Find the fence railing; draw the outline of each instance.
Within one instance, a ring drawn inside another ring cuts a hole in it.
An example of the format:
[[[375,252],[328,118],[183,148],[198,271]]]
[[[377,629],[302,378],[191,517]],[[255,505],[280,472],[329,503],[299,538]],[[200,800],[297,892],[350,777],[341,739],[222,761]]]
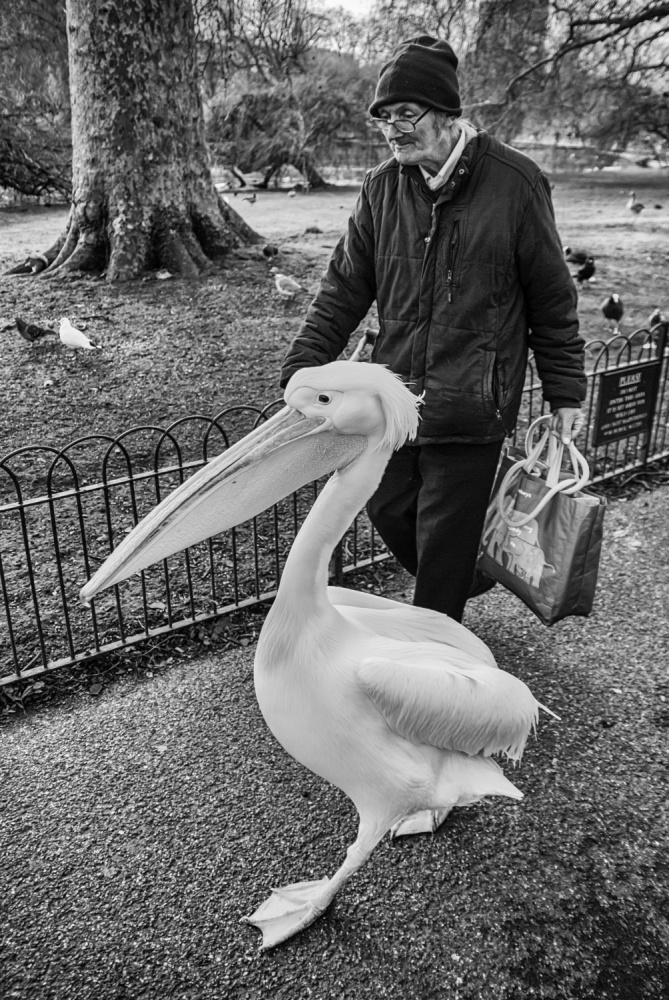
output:
[[[0,685],[36,676],[54,668],[88,660],[266,601],[275,595],[286,555],[319,489],[319,482],[309,485],[246,524],[201,543],[99,596],[88,609],[77,600],[80,588],[126,532],[160,500],[196,470],[282,406],[278,400],[263,409],[234,406],[211,417],[198,414],[179,419],[166,428],[147,425],[130,429],[116,437],[93,435],[79,438],[60,449],[37,445],[18,448],[0,460]],[[617,337],[589,346],[586,452],[594,484],[669,456],[669,413],[667,324],[640,331],[629,337]],[[591,444],[596,427],[603,373],[637,371],[639,365],[660,371],[649,429],[602,445]],[[389,557],[363,512],[346,534],[332,561],[333,579],[340,584],[348,574]],[[516,439],[544,408],[539,385],[530,361]]]

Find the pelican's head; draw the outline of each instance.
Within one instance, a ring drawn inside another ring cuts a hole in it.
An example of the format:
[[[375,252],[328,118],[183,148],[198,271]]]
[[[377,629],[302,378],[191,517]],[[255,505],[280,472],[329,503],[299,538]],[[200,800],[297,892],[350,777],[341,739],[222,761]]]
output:
[[[406,388],[399,377],[380,365],[354,364],[344,361],[336,361],[324,366],[301,369],[292,376],[285,390],[284,398],[287,405],[293,407],[307,417],[324,420],[324,425],[342,434],[364,435],[368,440],[368,447],[396,450],[408,439],[414,438],[417,432],[419,399]]]
[[[336,362],[317,368],[302,369],[292,376],[284,393],[287,406],[192,476],[149,513],[121,542],[81,591],[81,599],[87,603],[102,590],[179,551],[248,520],[306,484],[350,464],[371,448],[392,450],[417,433],[419,400],[403,385],[400,379],[382,366],[344,362]]]

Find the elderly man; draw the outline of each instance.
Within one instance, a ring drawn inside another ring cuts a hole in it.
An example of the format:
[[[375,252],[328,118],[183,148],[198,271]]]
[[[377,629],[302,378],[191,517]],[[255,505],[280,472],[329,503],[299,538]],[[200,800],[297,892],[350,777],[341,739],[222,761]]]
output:
[[[488,588],[476,580],[475,565],[485,514],[504,437],[512,432],[519,409],[529,347],[533,352],[545,399],[553,412],[553,428],[565,441],[573,438],[583,424],[579,409],[585,393],[583,341],[578,332],[575,292],[556,229],[547,178],[533,161],[463,119],[457,80],[457,59],[449,43],[422,34],[401,44],[381,70],[370,116],[387,140],[393,157],[367,174],[357,204],[283,365],[282,385],[296,369],[335,360],[376,300],[380,326],[371,361],[388,366],[424,399],[419,437],[394,455],[368,509],[372,521],[396,559],[415,577],[414,603],[461,619],[467,598]]]

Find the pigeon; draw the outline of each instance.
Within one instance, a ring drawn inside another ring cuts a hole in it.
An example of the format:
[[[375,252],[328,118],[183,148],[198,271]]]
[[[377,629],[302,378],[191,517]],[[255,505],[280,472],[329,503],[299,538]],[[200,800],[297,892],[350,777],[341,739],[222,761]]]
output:
[[[378,331],[375,331],[370,328],[365,328],[363,331],[363,335],[360,339],[355,349],[348,359],[350,362],[358,361],[363,353],[366,346],[374,344],[378,335]]]
[[[588,257],[582,267],[579,268],[575,277],[578,284],[582,286],[583,282],[592,281],[596,268],[594,258]]]
[[[651,315],[648,322],[649,328],[651,329],[655,326],[661,323],[667,322],[667,318],[658,306]]]
[[[613,293],[601,303],[601,310],[605,318],[608,319],[615,332],[618,333],[620,321],[624,313],[624,308],[622,300],[617,293]]]
[[[584,265],[590,256],[585,250],[576,250],[566,245],[563,249],[565,260],[570,263],[576,264],[580,266]]]
[[[287,300],[292,299],[296,296],[298,292],[303,291],[302,286],[292,278],[279,272],[277,267],[270,269],[275,278],[275,286],[281,297]]]
[[[264,256],[270,259],[275,256],[279,253],[278,247],[272,244],[267,244],[262,247],[262,252]]]
[[[645,206],[641,203],[636,201],[636,196],[634,191],[630,191],[630,196],[626,204],[626,209],[632,212],[637,215],[644,210]]]
[[[94,344],[84,333],[73,327],[68,318],[62,318],[60,322],[59,335],[60,341],[67,347],[73,350],[81,349],[88,350],[102,349],[100,345]]]
[[[33,343],[49,335],[56,336],[56,331],[50,328],[42,328],[32,323],[26,322],[20,317],[15,317],[16,325],[21,336],[29,343]]]
[[[243,200],[249,202],[250,204],[254,204],[256,200],[256,194],[255,191],[252,195],[244,197]]]
[[[296,193],[295,189],[292,189],[288,191],[288,197],[294,198],[295,196],[296,198]]]

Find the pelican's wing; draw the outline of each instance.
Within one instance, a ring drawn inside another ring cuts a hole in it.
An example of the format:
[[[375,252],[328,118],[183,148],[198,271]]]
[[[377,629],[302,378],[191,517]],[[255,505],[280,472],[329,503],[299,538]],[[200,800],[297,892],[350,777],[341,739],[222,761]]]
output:
[[[357,671],[358,682],[395,733],[412,742],[470,754],[489,754],[502,752],[515,759],[520,759],[527,737],[535,727],[538,715],[538,703],[523,682],[503,670],[491,669],[485,664],[469,666],[450,664],[444,660],[404,662],[379,656],[362,659]]]
[[[331,603],[344,618],[381,636],[392,639],[420,642],[434,642],[456,648],[469,654],[476,660],[493,667],[497,666],[494,656],[485,643],[464,626],[442,613],[370,594],[338,587],[328,587],[328,596]]]

